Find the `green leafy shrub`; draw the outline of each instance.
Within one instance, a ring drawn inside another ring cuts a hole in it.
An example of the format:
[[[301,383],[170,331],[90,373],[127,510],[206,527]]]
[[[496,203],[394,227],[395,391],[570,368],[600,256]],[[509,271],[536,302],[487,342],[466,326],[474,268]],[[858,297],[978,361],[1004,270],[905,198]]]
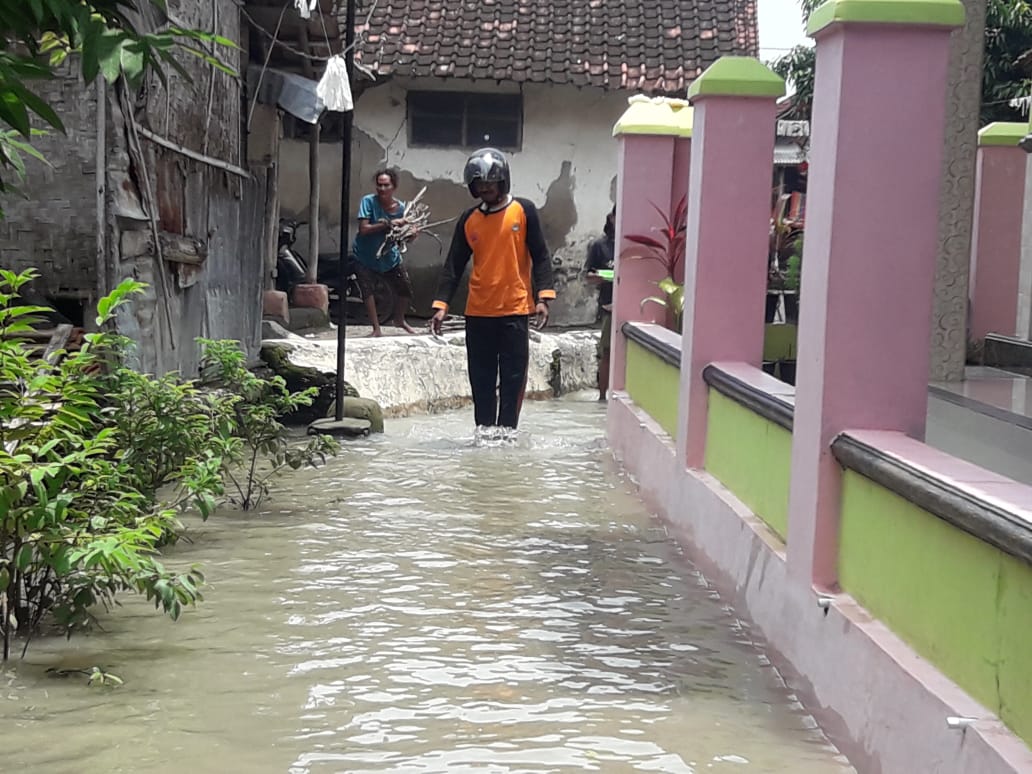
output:
[[[798,251],[788,258],[786,269],[784,273],[786,289],[793,290],[799,293],[801,284],[801,255],[802,249],[801,242]]]
[[[182,574],[165,569],[156,558],[159,544],[180,529],[174,508],[158,504],[154,488],[128,462],[125,446],[104,389],[111,385],[97,375],[109,371],[123,345],[119,338],[107,332],[87,334],[80,350],[42,358],[24,337],[42,308],[19,304],[17,291],[36,275],[0,270],[0,630],[5,660],[13,637],[18,630],[31,636],[49,615],[69,635],[94,623],[94,609],[109,606],[119,591],[143,594],[175,620],[185,606],[200,601],[203,576],[196,567]],[[192,459],[164,479],[177,478],[197,496],[212,498],[214,483],[203,475],[204,461]],[[142,287],[129,279],[99,304],[98,326],[105,325],[116,308]]]
[[[312,403],[318,393],[317,387],[292,393],[281,376],[262,378],[246,368],[246,359],[237,342],[202,340],[202,379],[231,396],[234,424],[231,437],[227,437],[223,446],[224,472],[238,495],[234,500],[244,510],[256,509],[268,494],[270,480],[284,468],[297,469],[318,464],[339,451],[339,443],[333,438],[323,435],[310,436],[304,441],[293,440],[284,426],[278,419]]]
[[[97,333],[86,334],[80,350],[40,355],[27,336],[44,308],[19,303],[19,290],[37,275],[0,270],[0,632],[5,660],[15,634],[26,635],[24,649],[46,620],[53,621],[69,636],[94,624],[96,610],[109,608],[119,592],[140,593],[173,619],[202,598],[203,574],[195,567],[183,572],[169,571],[158,559],[160,547],[181,535],[180,510],[194,507],[206,519],[225,495],[224,480],[229,477],[244,509],[256,508],[269,492],[269,479],[284,467],[312,466],[340,448],[334,439],[319,436],[294,444],[277,418],[311,402],[315,389],[291,394],[281,378],[261,379],[249,371],[238,342],[202,340],[204,369],[210,387],[170,375],[159,378],[135,372],[127,364],[133,342],[106,329],[116,309],[144,286],[129,279],[98,303]]]

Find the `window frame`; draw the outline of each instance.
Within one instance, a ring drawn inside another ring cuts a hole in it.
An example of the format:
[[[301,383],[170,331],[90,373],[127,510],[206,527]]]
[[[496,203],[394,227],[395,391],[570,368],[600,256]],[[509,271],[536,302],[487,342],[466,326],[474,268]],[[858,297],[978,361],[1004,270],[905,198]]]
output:
[[[522,91],[501,93],[465,91],[413,89],[406,92],[406,119],[408,144],[410,148],[469,150],[485,146],[485,141],[469,142],[468,132],[471,102],[481,98],[511,98],[514,110],[510,113],[498,113],[503,119],[512,121],[515,125],[515,144],[490,143],[492,147],[511,152],[517,152],[522,150],[524,134],[524,96]],[[445,143],[418,141],[414,139],[416,119],[423,108],[413,104],[413,97],[432,99],[440,95],[446,95],[462,98],[462,111],[460,125],[461,136],[459,143]],[[480,111],[479,117],[484,117],[484,111]]]

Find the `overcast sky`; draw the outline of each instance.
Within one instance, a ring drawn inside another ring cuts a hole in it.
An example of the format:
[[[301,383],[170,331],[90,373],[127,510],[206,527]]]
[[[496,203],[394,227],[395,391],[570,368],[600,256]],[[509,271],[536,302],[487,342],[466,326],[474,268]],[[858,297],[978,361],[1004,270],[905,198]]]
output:
[[[765,61],[775,58],[797,44],[811,42],[805,35],[800,8],[797,0],[758,0],[759,35],[760,43],[760,60]]]

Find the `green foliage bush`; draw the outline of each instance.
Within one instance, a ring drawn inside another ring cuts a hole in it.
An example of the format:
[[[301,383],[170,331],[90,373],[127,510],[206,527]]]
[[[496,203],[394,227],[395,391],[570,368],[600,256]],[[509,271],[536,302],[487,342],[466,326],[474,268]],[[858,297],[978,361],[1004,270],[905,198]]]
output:
[[[12,637],[19,629],[31,635],[48,615],[69,634],[92,624],[96,607],[109,607],[118,591],[143,593],[172,618],[178,618],[183,606],[199,601],[203,576],[195,567],[182,574],[166,570],[156,558],[158,544],[179,529],[174,508],[156,505],[155,490],[140,488],[140,478],[126,460],[118,426],[112,422],[103,382],[92,375],[107,368],[124,344],[110,333],[87,334],[80,350],[41,359],[24,337],[42,308],[18,304],[18,290],[36,275],[0,270],[0,624],[4,660],[9,656]],[[104,325],[116,307],[141,286],[127,280],[102,304],[98,325]],[[192,494],[202,498],[214,496],[201,478]],[[183,475],[184,487],[194,487],[193,474]]]
[[[244,510],[256,509],[268,494],[270,480],[285,468],[295,469],[315,465],[339,450],[339,443],[328,435],[313,435],[304,442],[292,442],[286,429],[277,419],[312,403],[318,394],[318,387],[291,394],[281,376],[259,377],[246,367],[246,359],[236,342],[200,339],[203,349],[201,370],[205,381],[235,397],[231,404],[235,419],[232,437],[226,438],[222,448],[226,475],[236,491],[234,501]]]
[[[119,591],[140,593],[173,619],[202,598],[203,574],[195,567],[180,573],[165,568],[158,559],[160,546],[177,539],[183,528],[177,517],[182,508],[196,508],[206,519],[225,495],[223,480],[228,477],[239,492],[242,508],[255,507],[269,492],[269,477],[280,468],[314,464],[338,448],[332,439],[316,438],[305,444],[293,445],[276,416],[311,399],[310,394],[290,394],[279,379],[263,380],[250,373],[237,343],[205,341],[205,367],[219,384],[214,390],[171,376],[157,378],[135,372],[125,364],[132,343],[107,329],[116,309],[144,286],[128,279],[98,304],[97,333],[87,334],[80,349],[41,356],[26,336],[44,309],[19,303],[19,290],[37,275],[0,270],[0,635],[6,660],[15,633],[26,634],[25,647],[45,621],[54,621],[68,636],[93,625],[96,610],[109,608]],[[263,454],[270,457],[272,470],[259,473]]]

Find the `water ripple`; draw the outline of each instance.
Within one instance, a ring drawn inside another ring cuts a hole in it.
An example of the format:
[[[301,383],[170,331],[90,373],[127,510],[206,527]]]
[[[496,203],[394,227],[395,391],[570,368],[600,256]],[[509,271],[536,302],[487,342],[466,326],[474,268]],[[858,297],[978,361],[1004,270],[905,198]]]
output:
[[[603,414],[593,402],[532,404],[518,440],[473,441],[468,412],[389,422],[389,435],[349,444],[343,455],[321,470],[293,473],[276,483],[276,495],[262,515],[225,514],[195,528],[194,543],[178,547],[168,561],[203,564],[211,583],[204,606],[172,627],[132,600],[92,640],[42,642],[27,663],[17,666],[0,714],[20,737],[8,764],[39,771],[372,772],[754,771],[803,774],[849,770],[784,687],[748,631],[684,557],[618,474],[602,445]],[[45,666],[100,659],[127,681],[121,690],[103,695],[44,678]]]

